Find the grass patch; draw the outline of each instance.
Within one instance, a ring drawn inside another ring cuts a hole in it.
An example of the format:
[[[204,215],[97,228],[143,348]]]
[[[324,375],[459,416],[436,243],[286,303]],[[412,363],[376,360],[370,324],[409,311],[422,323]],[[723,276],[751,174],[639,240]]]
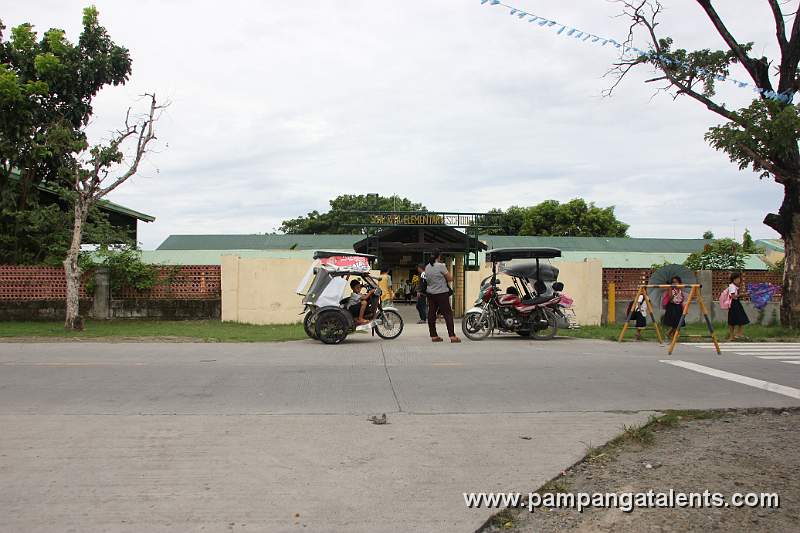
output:
[[[652,443],[654,439],[654,437],[651,426],[654,419],[651,416],[651,421],[644,425],[631,425],[629,426],[623,425],[623,432],[622,437],[624,441],[635,442],[641,445],[648,445]]]
[[[551,480],[547,482],[539,488],[536,492],[541,494],[546,493],[565,493],[569,491],[569,484],[565,480],[558,478]]]
[[[485,526],[493,526],[494,528],[510,530],[515,528],[517,524],[517,518],[519,513],[511,509],[505,509],[492,516]]]
[[[0,322],[0,337],[41,337],[71,339],[116,338],[138,338],[157,337],[187,339],[208,342],[268,342],[306,339],[302,324],[268,325],[255,325],[213,320],[171,321],[132,320],[96,321],[90,320],[86,322],[84,331],[68,331],[64,329],[63,322],[39,322],[35,321],[15,322]]]
[[[785,328],[778,326],[768,326],[752,324],[745,327],[744,334],[753,342],[772,340],[784,341],[791,341],[800,339],[800,330]],[[559,330],[559,335],[569,337],[608,340],[616,341],[619,337],[623,324],[590,326],[582,326],[578,329],[572,330]],[[696,324],[692,323],[681,329],[681,335],[678,341],[691,341],[695,342],[706,340],[710,342],[708,331],[705,324],[700,323]],[[728,332],[728,327],[726,323],[714,323],[714,329],[719,341],[724,341]],[[648,341],[657,341],[656,331],[652,325],[648,323],[648,327],[643,333],[643,340]],[[635,328],[629,328],[625,337],[626,341],[634,342]],[[662,336],[666,336],[668,328],[662,328]]]

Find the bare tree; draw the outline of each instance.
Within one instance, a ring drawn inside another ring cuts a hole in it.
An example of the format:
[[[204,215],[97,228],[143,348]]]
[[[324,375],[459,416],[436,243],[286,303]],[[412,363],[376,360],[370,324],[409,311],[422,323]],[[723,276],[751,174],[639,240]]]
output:
[[[786,326],[800,328],[800,148],[800,115],[792,100],[800,85],[800,20],[796,5],[793,14],[785,13],[779,0],[763,0],[765,9],[771,9],[780,56],[778,61],[752,55],[753,43],[742,43],[734,37],[714,6],[712,0],[696,0],[712,27],[724,39],[727,49],[690,51],[673,47],[673,39],[657,34],[659,15],[663,12],[662,4],[656,0],[612,0],[622,5],[623,14],[632,21],[626,45],[631,45],[636,31],[642,29],[652,49],[644,55],[623,56],[611,71],[617,78],[607,93],[611,93],[633,68],[643,65],[653,66],[661,75],[648,81],[662,83],[660,90],[671,93],[673,97],[688,96],[727,121],[709,130],[704,138],[716,149],[724,151],[740,169],[750,168],[764,178],[771,178],[784,188],[784,197],[778,213],[767,214],[763,222],[779,233],[784,240],[786,254],[781,312],[781,323]],[[759,96],[747,107],[736,110],[727,108],[716,96],[715,83],[729,76],[731,65],[741,65],[759,92]],[[793,15],[794,20],[787,36],[787,19]]]
[[[89,211],[94,204],[136,174],[151,142],[155,139],[155,124],[166,105],[158,105],[155,94],[144,94],[149,101],[149,112],[138,120],[131,117],[131,108],[127,112],[123,129],[117,131],[107,143],[95,146],[88,150],[86,158],[76,164],[70,186],[70,195],[73,201],[74,221],[70,246],[64,262],[67,289],[65,329],[83,329],[83,322],[79,312],[79,291],[82,272],[78,260],[81,249],[82,235]],[[130,157],[126,158],[123,152],[124,146],[135,140],[136,144]],[[108,175],[123,165],[122,173],[115,178]]]

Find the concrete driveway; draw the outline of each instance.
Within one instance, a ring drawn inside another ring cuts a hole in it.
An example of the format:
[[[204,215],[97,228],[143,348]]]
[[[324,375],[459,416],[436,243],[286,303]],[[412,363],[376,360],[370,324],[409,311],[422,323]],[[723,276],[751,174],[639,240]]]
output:
[[[399,340],[387,342],[360,335],[339,346],[323,346],[310,341],[274,344],[216,344],[0,343],[0,531],[473,531],[494,511],[465,509],[463,491],[531,491],[583,455],[588,444],[599,445],[618,433],[623,424],[641,423],[659,409],[799,405],[792,392],[800,383],[800,366],[747,353],[718,356],[700,347],[680,346],[670,359],[659,345],[558,339],[545,343],[503,336],[477,343],[430,344],[424,326],[410,325]],[[387,412],[389,424],[373,425],[366,417]],[[753,382],[731,380],[731,376],[749,377]],[[694,367],[716,369],[716,376]]]

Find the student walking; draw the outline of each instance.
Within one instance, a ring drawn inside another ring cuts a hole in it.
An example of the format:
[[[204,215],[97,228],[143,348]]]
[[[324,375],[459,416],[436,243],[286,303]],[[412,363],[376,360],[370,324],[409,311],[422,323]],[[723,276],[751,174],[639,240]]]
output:
[[[740,289],[742,281],[741,274],[737,273],[733,273],[730,277],[730,283],[727,290],[730,300],[730,307],[728,311],[728,327],[729,331],[728,340],[732,341],[736,339],[744,337],[743,330],[744,326],[750,323],[749,317],[747,315],[740,300]]]
[[[425,272],[425,265],[419,263],[417,266],[416,284],[414,285],[414,289],[416,296],[416,306],[419,316],[418,324],[426,323],[427,319],[428,306],[427,303]]]
[[[441,252],[435,251],[431,256],[429,262],[425,267],[425,277],[427,284],[428,313],[427,317],[430,335],[432,342],[442,342],[442,338],[438,336],[436,325],[437,314],[441,313],[444,317],[450,341],[454,343],[461,342],[459,338],[455,335],[453,313],[450,303],[450,296],[452,292],[448,284],[453,281],[453,277],[445,265]]]
[[[684,326],[683,317],[683,306],[686,296],[682,288],[673,287],[666,290],[662,299],[662,305],[665,309],[665,313],[662,319],[663,323],[671,328],[668,334],[669,337],[672,337],[677,329]],[[679,276],[674,276],[669,283],[672,285],[681,285],[683,282]]]

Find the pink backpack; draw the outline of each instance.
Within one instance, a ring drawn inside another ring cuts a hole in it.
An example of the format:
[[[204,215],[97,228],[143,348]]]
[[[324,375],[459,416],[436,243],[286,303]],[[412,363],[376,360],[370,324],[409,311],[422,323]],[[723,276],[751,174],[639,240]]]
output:
[[[727,287],[719,294],[719,302],[721,309],[726,310],[731,308],[732,299]]]

